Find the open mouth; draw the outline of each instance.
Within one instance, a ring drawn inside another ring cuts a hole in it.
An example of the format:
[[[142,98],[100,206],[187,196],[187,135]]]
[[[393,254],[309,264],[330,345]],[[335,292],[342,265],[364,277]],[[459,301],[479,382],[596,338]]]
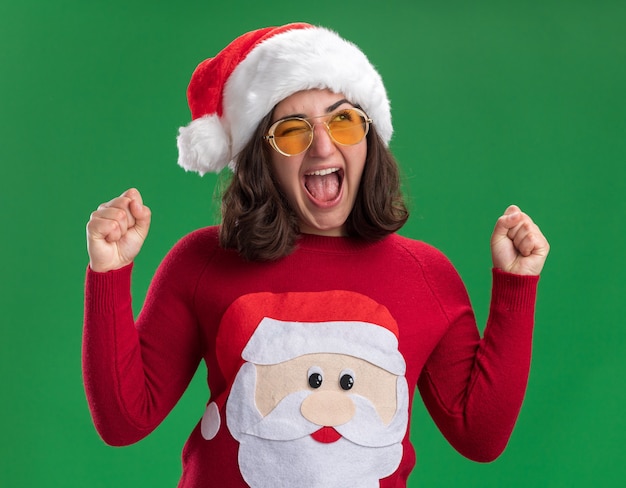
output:
[[[343,170],[339,168],[327,168],[329,169],[318,170],[305,174],[304,179],[304,185],[307,191],[314,201],[324,204],[328,204],[337,200],[341,194],[342,183],[344,176]]]
[[[311,434],[311,436],[315,440],[321,443],[325,443],[327,444],[332,443],[338,441],[342,437],[340,433],[336,431],[333,427],[325,426]]]

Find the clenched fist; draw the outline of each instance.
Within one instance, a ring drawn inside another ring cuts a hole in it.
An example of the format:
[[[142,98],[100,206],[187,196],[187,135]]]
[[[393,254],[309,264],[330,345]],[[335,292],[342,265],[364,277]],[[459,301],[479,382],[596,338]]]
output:
[[[522,275],[539,275],[543,267],[550,248],[547,240],[538,227],[529,216],[524,213],[516,206],[512,205],[506,209],[505,213],[498,220],[495,226],[491,240],[492,259],[494,267],[510,273]]]
[[[137,189],[129,189],[118,197],[106,203],[101,204],[92,214],[86,228],[87,236],[87,245],[91,270],[98,272],[105,272],[123,267],[131,263],[139,252],[147,236],[150,225],[151,215],[150,209],[143,204],[141,195]]]

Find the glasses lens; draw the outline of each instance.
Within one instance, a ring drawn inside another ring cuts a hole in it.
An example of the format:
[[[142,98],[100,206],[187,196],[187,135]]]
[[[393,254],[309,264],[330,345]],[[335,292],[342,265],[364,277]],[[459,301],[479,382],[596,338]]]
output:
[[[278,152],[288,156],[293,156],[301,153],[308,149],[313,139],[313,128],[306,119],[294,117],[282,120],[275,123],[270,130],[269,136],[271,143]],[[363,112],[355,108],[348,108],[337,111],[329,116],[321,116],[312,118],[328,117],[325,124],[332,139],[335,143],[343,145],[355,145],[362,141],[367,134],[370,121]]]
[[[280,122],[274,129],[274,142],[279,150],[288,155],[296,155],[306,150],[310,144],[313,134],[310,126],[305,120],[295,118],[293,119],[286,119]]]
[[[368,128],[368,124],[363,114],[355,109],[346,109],[334,113],[332,117],[327,124],[332,138],[338,143],[344,145],[353,145],[359,143],[366,135]]]

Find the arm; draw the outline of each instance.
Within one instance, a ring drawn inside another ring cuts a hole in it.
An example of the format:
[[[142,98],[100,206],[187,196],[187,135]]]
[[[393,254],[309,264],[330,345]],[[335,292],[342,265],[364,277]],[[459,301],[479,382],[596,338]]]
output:
[[[445,437],[463,455],[473,460],[485,462],[493,460],[504,450],[513,429],[524,397],[530,365],[535,298],[538,273],[542,268],[548,251],[547,241],[531,220],[516,207],[509,207],[503,216],[499,218],[492,236],[493,284],[490,312],[483,338],[479,336],[469,299],[460,278],[449,262],[443,257],[430,268],[431,281],[449,324],[448,329],[431,355],[420,377],[418,386],[429,412]]]
[[[200,343],[191,304],[190,281],[193,281],[193,270],[186,269],[183,253],[172,251],[159,268],[148,293],[143,311],[135,323],[132,309],[130,289],[132,261],[139,251],[147,233],[150,215],[136,190],[131,190],[101,207],[92,214],[87,230],[90,265],[86,277],[84,330],[83,337],[83,371],[85,388],[94,423],[102,438],[109,444],[124,445],[136,442],[151,432],[171,410],[190,381],[200,359]]]

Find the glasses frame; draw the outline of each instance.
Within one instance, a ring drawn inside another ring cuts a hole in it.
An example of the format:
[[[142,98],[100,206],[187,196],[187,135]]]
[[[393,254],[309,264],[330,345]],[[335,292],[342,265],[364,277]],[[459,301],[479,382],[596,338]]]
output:
[[[333,143],[342,146],[349,146],[358,144],[367,136],[370,126],[373,122],[364,111],[356,107],[351,107],[336,110],[329,114],[327,114],[305,118],[301,117],[287,117],[274,122],[270,127],[267,134],[262,139],[268,141],[271,147],[278,153],[287,157],[296,156],[305,152],[310,148],[314,138],[314,129],[315,123],[311,123],[315,119],[324,118],[328,119],[322,122],[325,127],[327,132]],[[275,139],[274,133],[277,128],[282,122],[296,120],[305,122],[309,126],[310,132],[310,136],[307,146],[301,151],[294,154],[290,154],[283,151],[277,146]],[[333,118],[337,114],[347,110],[351,110],[356,112],[363,120],[365,124],[365,128],[363,136],[359,141],[351,144],[345,144],[338,141],[333,137],[332,132],[327,121]]]

